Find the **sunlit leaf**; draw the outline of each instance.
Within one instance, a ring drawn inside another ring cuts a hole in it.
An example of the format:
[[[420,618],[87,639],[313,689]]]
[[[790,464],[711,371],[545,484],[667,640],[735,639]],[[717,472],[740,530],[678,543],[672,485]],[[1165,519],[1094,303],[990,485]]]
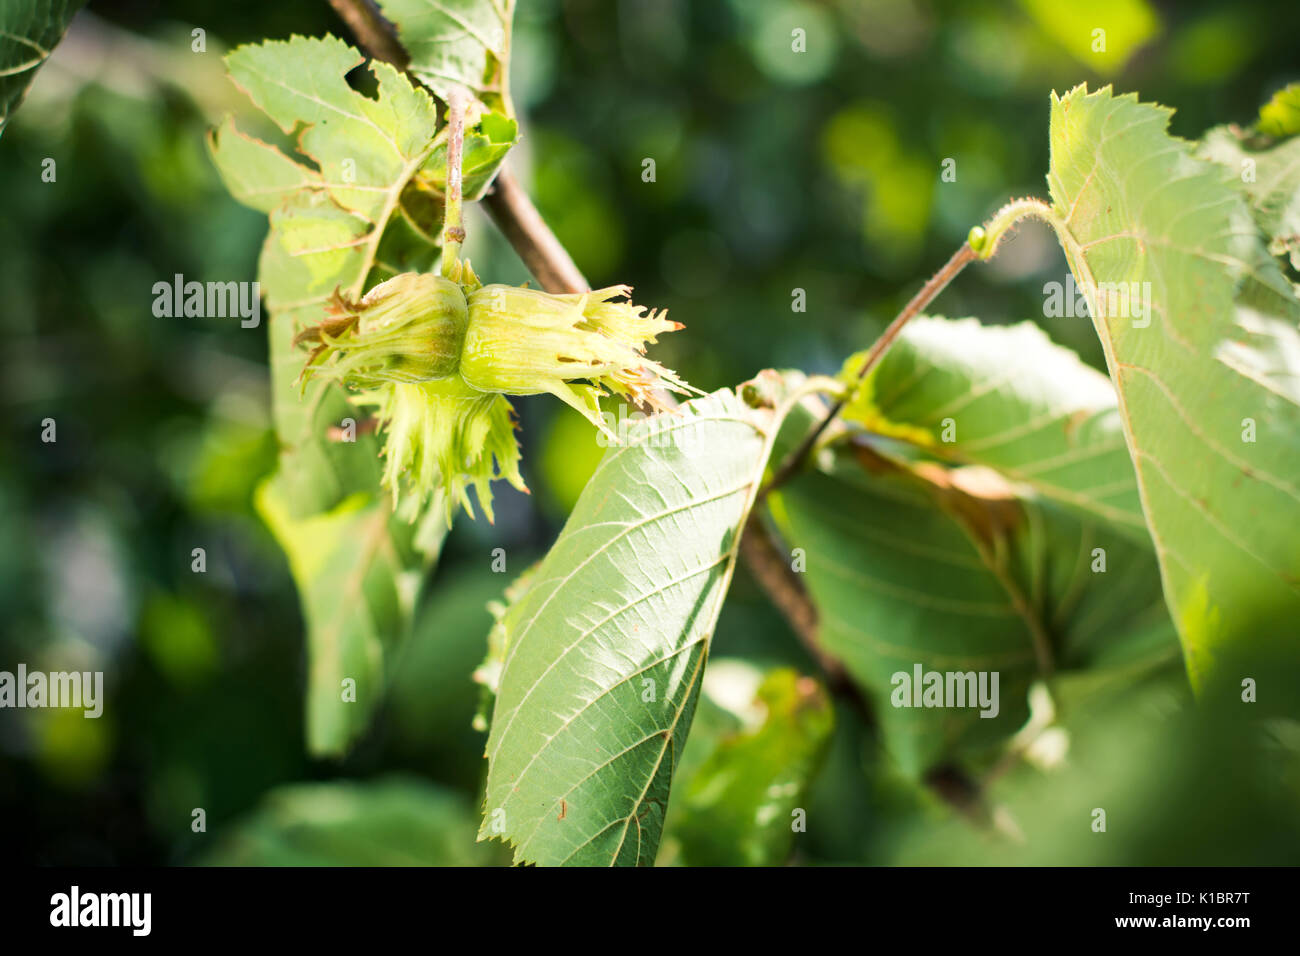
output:
[[[1292,268],[1300,272],[1300,136],[1277,143],[1257,144],[1252,137],[1228,127],[1221,127],[1207,132],[1197,154],[1225,166],[1235,182],[1248,198],[1249,206],[1259,228],[1268,239],[1270,254],[1288,257]]]
[[[727,390],[634,425],[625,445],[609,449],[552,549],[530,577],[528,590],[506,611],[502,625],[503,661],[487,749],[489,768],[481,838],[500,837],[515,846],[515,860],[549,864],[648,864],[654,861],[674,770],[689,729],[711,638],[734,567],[739,537],[768,457],[772,412],[748,407]]]
[[[1268,103],[1261,107],[1258,124],[1260,132],[1271,137],[1282,138],[1294,136],[1300,132],[1300,83],[1292,83],[1274,94]]]
[[[1159,555],[1169,607],[1180,631],[1190,676],[1202,687],[1221,657],[1258,649],[1275,640],[1295,645],[1293,622],[1300,613],[1300,553],[1294,533],[1300,522],[1300,330],[1300,304],[1259,236],[1244,199],[1222,167],[1192,158],[1189,144],[1168,136],[1169,109],[1080,87],[1052,101],[1050,190],[1059,231],[1072,271],[1086,295],[1120,398],[1120,411],[1137,472],[1143,505]],[[1139,320],[1124,303],[1140,297],[1147,318]]]

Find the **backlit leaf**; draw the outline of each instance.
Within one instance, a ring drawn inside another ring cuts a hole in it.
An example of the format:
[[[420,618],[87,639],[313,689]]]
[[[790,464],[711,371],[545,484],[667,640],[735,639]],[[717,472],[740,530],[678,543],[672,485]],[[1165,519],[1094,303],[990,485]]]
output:
[[[1083,668],[1143,667],[1174,654],[1173,627],[1164,608],[1157,565],[1150,543],[1088,512],[1057,503],[980,465],[949,468],[931,461],[909,462],[886,454],[878,441],[858,438],[827,455],[820,468],[801,475],[774,495],[771,507],[787,545],[805,558],[805,582],[818,611],[820,645],[841,661],[872,701],[888,749],[904,772],[915,777],[943,761],[981,757],[1015,733],[1028,717],[1028,689],[1036,679]],[[968,697],[958,706],[916,706],[916,697],[895,700],[902,673],[913,687],[917,668],[922,673],[984,674],[988,691],[997,673],[997,698],[979,707]],[[790,431],[805,427],[803,408],[790,413]]]
[[[1269,251],[1276,256],[1288,256],[1292,268],[1300,272],[1300,136],[1277,143],[1258,144],[1253,137],[1227,127],[1221,127],[1207,132],[1197,154],[1225,166],[1235,182],[1248,198],[1249,206],[1257,224],[1269,241]]]
[[[1050,190],[1058,228],[1072,271],[1086,295],[1120,398],[1120,413],[1136,468],[1143,505],[1160,560],[1169,606],[1181,635],[1190,676],[1202,687],[1220,658],[1295,640],[1293,622],[1300,613],[1300,552],[1294,531],[1300,524],[1300,338],[1300,303],[1266,250],[1242,195],[1222,167],[1193,158],[1188,144],[1166,134],[1171,111],[1124,96],[1080,87],[1052,101]],[[1149,319],[1137,320],[1124,306],[1125,297],[1141,296]],[[1098,299],[1105,289],[1122,293],[1107,306]]]

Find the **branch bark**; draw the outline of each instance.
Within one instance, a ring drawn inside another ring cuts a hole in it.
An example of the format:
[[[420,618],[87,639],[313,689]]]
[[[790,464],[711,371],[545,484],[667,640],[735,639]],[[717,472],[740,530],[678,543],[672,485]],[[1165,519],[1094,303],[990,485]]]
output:
[[[332,7],[371,57],[391,64],[404,71],[410,63],[410,56],[398,39],[395,28],[385,19],[371,0],[329,0]]]
[[[751,514],[743,533],[740,544],[740,554],[750,572],[772,602],[782,614],[800,641],[825,673],[829,683],[839,686],[845,685],[846,677],[842,664],[822,648],[817,637],[818,624],[816,610],[801,582],[792,569],[788,558],[777,545],[758,514]]]
[[[483,202],[491,218],[544,290],[553,293],[576,293],[586,291],[591,287],[572,259],[546,223],[526,193],[507,168],[502,167]]]

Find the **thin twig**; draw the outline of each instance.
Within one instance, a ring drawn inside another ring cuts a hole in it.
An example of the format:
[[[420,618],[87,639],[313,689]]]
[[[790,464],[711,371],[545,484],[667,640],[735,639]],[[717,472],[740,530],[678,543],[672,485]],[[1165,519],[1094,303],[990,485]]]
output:
[[[372,58],[384,61],[404,71],[410,62],[409,54],[399,41],[394,28],[382,15],[372,0],[329,0],[331,5]]]
[[[844,677],[843,665],[822,649],[817,636],[818,624],[816,611],[798,577],[792,569],[788,559],[777,546],[758,514],[753,513],[746,524],[740,545],[740,552],[753,576],[788,622],[800,641],[830,679],[838,681]]]
[[[979,257],[969,243],[963,243],[943,267],[931,277],[906,305],[872,346],[857,373],[854,385],[859,384],[879,361],[910,319],[919,314],[968,263]],[[853,388],[846,395],[835,402],[815,427],[780,465],[769,482],[760,492],[760,500],[773,489],[785,484],[800,468],[822,434],[852,397]]]
[[[345,428],[335,425],[327,429],[326,436],[329,441],[336,442],[353,441],[357,437],[377,431],[378,425],[378,418],[370,417],[356,423],[351,437]]]

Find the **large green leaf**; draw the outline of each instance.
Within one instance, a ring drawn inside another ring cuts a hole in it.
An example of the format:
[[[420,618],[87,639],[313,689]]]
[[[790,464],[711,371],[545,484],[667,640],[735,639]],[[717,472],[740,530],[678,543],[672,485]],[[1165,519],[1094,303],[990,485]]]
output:
[[[482,838],[498,837],[514,844],[516,861],[544,864],[651,864],[656,854],[671,780],[691,722],[709,644],[734,567],[738,542],[769,455],[773,413],[749,407],[730,391],[722,391],[633,426],[625,445],[609,449],[550,552],[529,578],[527,590],[506,610],[500,634],[502,664],[487,748],[489,767]]]
[[[464,87],[490,107],[513,117],[508,88],[508,73],[514,0],[381,0],[381,10],[397,27],[400,40],[411,56],[410,71],[445,100],[452,86]]]
[[[19,105],[38,68],[44,63],[60,40],[76,12],[84,5],[84,0],[6,0],[0,7],[0,135]]]
[[[286,553],[299,593],[308,636],[308,684],[306,700],[306,734],[308,750],[317,755],[341,755],[367,726],[381,699],[391,672],[390,655],[409,630],[412,610],[421,579],[437,553],[446,530],[438,508],[429,509],[419,525],[393,513],[386,497],[351,496],[331,511],[301,519],[293,516],[287,496],[290,492],[277,478],[263,482],[256,495],[257,508]]]
[[[1166,134],[1170,111],[1106,89],[1090,93],[1081,86],[1052,102],[1050,188],[1056,226],[1070,265],[1087,297],[1119,397],[1127,441],[1136,465],[1143,505],[1160,559],[1167,600],[1181,635],[1191,679],[1200,687],[1216,671],[1216,660],[1282,641],[1293,647],[1300,608],[1300,552],[1294,531],[1300,524],[1300,331],[1300,304],[1262,242],[1241,194],[1222,167],[1192,158],[1189,145]],[[1114,283],[1149,302],[1148,319],[1135,321],[1122,297],[1102,296],[1096,283]]]
[[[1085,365],[1073,351],[1053,345],[1042,330],[1029,321],[1010,327],[984,326],[977,319],[949,320],[921,316],[909,323],[842,413],[877,434],[897,436],[954,462],[988,465],[1011,479],[1031,485],[1038,493],[1133,532],[1141,540],[1148,539],[1134,472],[1124,439],[1115,392],[1106,376]],[[859,353],[845,363],[846,374],[855,375],[864,357]]]
[[[288,785],[270,792],[255,811],[218,837],[217,847],[199,860],[209,866],[470,866],[496,863],[490,849],[475,845],[473,811],[461,795],[412,779],[391,777],[365,782],[342,781]]]
[[[889,750],[903,771],[913,777],[944,761],[979,756],[1015,733],[1028,717],[1028,689],[1035,679],[1078,668],[1142,666],[1175,653],[1172,627],[1163,604],[1158,569],[1150,544],[1103,520],[1039,496],[1028,485],[1013,485],[982,465],[948,469],[933,462],[907,463],[858,440],[838,448],[819,470],[803,474],[773,497],[772,510],[787,543],[806,564],[805,581],[818,610],[820,644],[839,660],[871,698]],[[918,665],[922,672],[998,674],[997,707],[899,707],[893,698],[898,673],[913,678]],[[790,416],[790,429],[799,427],[800,410]]]

